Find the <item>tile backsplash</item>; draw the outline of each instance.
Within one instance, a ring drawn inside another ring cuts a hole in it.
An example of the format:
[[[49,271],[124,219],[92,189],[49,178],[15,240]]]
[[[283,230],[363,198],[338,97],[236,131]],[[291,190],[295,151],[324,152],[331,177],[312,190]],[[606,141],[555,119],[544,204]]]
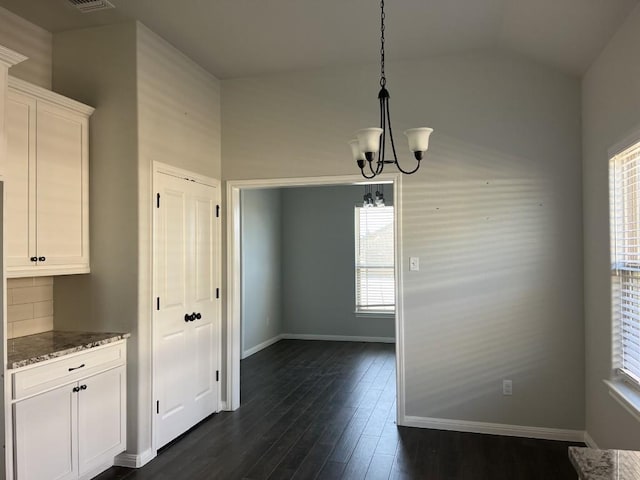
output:
[[[53,329],[53,277],[31,277],[25,278],[7,279],[7,338],[14,338],[48,331]]]

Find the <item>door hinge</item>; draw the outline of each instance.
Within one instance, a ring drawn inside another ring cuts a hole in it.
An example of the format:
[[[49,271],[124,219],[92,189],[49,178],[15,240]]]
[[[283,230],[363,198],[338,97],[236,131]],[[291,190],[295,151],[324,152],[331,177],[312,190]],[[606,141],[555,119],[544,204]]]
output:
[[[219,217],[220,215],[220,205],[216,205],[216,217]]]
[[[220,381],[219,380],[219,370],[216,370],[216,382]]]
[[[160,193],[157,193],[157,208],[161,207],[160,206]]]
[[[157,401],[156,404],[156,409],[158,415],[159,413],[159,401]]]
[[[160,299],[161,298],[157,297],[156,307],[159,312],[160,309]]]
[[[218,300],[220,293],[219,288],[216,288],[216,297]]]

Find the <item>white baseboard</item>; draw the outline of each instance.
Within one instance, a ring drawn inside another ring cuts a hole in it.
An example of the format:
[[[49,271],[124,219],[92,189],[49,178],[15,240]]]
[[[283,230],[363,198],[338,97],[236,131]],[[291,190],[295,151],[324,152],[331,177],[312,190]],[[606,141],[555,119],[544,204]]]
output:
[[[228,410],[227,403],[226,401],[221,401],[219,407],[220,407],[219,410],[222,411],[226,411]]]
[[[282,339],[284,337],[281,335],[277,335],[253,347],[243,351],[241,359],[244,359],[270,346]]]
[[[359,336],[328,335],[304,334],[296,334],[286,333],[279,336],[283,339],[308,340],[335,341],[367,342],[384,343],[396,343],[395,338],[393,337],[381,337]]]
[[[101,465],[97,467],[92,469],[84,474],[79,476],[77,480],[88,480],[92,479],[97,476],[101,473],[107,470],[113,466],[111,462],[107,462],[107,463]]]
[[[125,452],[115,457],[114,465],[119,466],[131,468],[139,468],[143,466],[148,463],[155,458],[155,455],[151,449],[149,449],[140,454],[132,454]]]
[[[584,442],[589,448],[598,449],[599,449],[598,445],[596,443],[587,431],[585,431],[584,434]]]
[[[463,432],[477,433],[530,438],[554,440],[581,442],[585,441],[585,432],[581,430],[573,430],[501,424],[470,421],[411,416],[406,416],[398,424],[404,426]]]

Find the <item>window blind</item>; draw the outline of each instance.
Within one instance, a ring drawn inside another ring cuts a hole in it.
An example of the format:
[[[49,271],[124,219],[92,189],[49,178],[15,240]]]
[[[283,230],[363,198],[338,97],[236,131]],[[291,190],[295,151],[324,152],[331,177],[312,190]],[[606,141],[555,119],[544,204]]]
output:
[[[609,166],[610,174],[610,216],[611,238],[613,327],[614,337],[614,363],[626,379],[640,388],[640,142],[611,158]]]
[[[392,205],[382,207],[355,207],[355,256],[356,312],[384,312],[393,313],[395,309],[395,286],[394,267],[395,263],[394,242],[394,214]]]

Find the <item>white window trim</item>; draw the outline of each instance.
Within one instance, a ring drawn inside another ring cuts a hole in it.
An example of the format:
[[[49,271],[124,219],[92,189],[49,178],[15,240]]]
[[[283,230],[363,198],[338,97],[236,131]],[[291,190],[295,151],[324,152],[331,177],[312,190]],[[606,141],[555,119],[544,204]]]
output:
[[[358,299],[357,286],[357,257],[356,260],[356,265],[354,265],[354,276],[356,292],[354,300],[355,300],[355,308],[354,313],[357,318],[363,318],[367,317],[372,318],[388,318],[395,319],[397,308],[397,292],[394,292],[394,301],[393,310],[385,309],[380,310],[363,308],[357,303]],[[389,207],[393,208],[394,247],[395,249],[395,240],[397,224],[396,221],[396,215],[397,215],[395,207],[392,205]],[[357,213],[359,208],[366,208],[357,206],[354,210],[354,235],[358,234],[355,230],[355,228],[358,224]],[[393,269],[395,275],[399,274],[395,264],[397,260],[397,255],[395,251],[393,256],[394,262]],[[356,251],[358,243],[356,240]],[[369,207],[374,209],[377,207]]]
[[[610,396],[620,404],[635,419],[640,422],[640,392],[635,384],[631,384],[625,380],[625,376],[620,374],[615,368],[609,379],[602,379],[608,388]],[[625,138],[607,150],[609,160],[636,144],[640,142],[640,124]],[[613,316],[609,320],[613,322]]]
[[[608,387],[610,396],[613,398],[633,416],[636,420],[640,422],[640,392],[621,378],[614,378],[610,380],[603,380]]]
[[[395,311],[374,311],[360,310],[356,309],[354,312],[355,316],[359,318],[382,318],[395,319]]]

